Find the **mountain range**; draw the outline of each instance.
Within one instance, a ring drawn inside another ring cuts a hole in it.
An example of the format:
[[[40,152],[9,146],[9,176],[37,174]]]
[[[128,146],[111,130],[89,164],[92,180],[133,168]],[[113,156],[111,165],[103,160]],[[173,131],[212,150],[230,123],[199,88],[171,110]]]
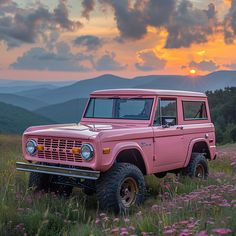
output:
[[[208,90],[215,91],[213,90],[222,89],[226,87],[236,87],[236,71],[217,71],[204,76],[189,76],[167,75],[152,75],[136,77],[132,79],[119,77],[111,74],[107,74],[94,78],[74,82],[70,81],[66,82],[58,82],[18,81],[0,80],[0,102],[13,105],[33,112],[36,116],[43,117],[50,123],[56,122],[56,123],[79,122],[85,105],[90,93],[95,90],[103,89],[126,88],[140,88],[163,89],[171,89],[180,90],[199,91],[204,92]]]
[[[30,126],[47,124],[55,122],[49,119],[35,113],[34,113],[22,108],[8,104],[7,104],[0,102],[0,133],[22,133],[26,128]]]

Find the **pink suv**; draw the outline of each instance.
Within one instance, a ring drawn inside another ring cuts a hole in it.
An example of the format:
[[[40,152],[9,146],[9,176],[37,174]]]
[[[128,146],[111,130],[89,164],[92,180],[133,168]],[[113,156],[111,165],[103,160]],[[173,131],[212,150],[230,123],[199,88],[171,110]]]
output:
[[[192,177],[207,178],[208,174],[208,160],[215,159],[215,129],[211,121],[207,98],[203,93],[180,91],[138,89],[118,89],[116,90],[108,90],[96,91],[92,93],[79,124],[54,125],[31,127],[24,132],[22,143],[24,156],[28,163],[16,162],[17,169],[30,172],[29,185],[36,191],[52,191],[60,194],[69,195],[72,191],[73,186],[82,187],[86,194],[96,193],[100,209],[118,212],[124,212],[133,205],[140,204],[144,201],[146,188],[144,179],[145,175],[154,174],[158,177],[164,177],[167,172],[178,173]]]

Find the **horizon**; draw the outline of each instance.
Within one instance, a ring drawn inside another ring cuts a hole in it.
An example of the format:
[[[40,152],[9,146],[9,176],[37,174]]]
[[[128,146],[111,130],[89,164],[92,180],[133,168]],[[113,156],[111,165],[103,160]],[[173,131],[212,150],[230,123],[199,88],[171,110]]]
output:
[[[82,0],[78,2],[74,0],[55,0],[47,2],[21,0],[17,1],[11,0],[1,0],[0,5],[0,42],[1,48],[0,77],[8,80],[65,81],[83,80],[109,74],[127,78],[133,78],[138,76],[159,75],[199,76],[220,70],[236,70],[235,40],[236,36],[235,20],[236,0],[212,1],[194,0],[190,1],[172,0],[161,1],[145,0],[125,0],[121,1],[103,0]]]
[[[66,80],[68,79],[54,80],[38,80],[32,79],[10,78],[11,79],[4,78],[0,78],[0,82],[7,82],[5,83],[12,82],[26,82],[45,83],[64,83],[64,84],[88,80],[95,79],[106,76],[111,76],[118,77],[122,79],[124,79],[131,80],[139,77],[158,76],[158,77],[161,76],[186,77],[192,78],[193,80],[197,80],[198,76],[199,77],[209,76],[211,74],[223,72],[236,72],[236,70],[216,70],[218,71],[213,71],[205,74],[199,75],[194,75],[188,74],[184,75],[174,74],[155,74],[141,75],[137,75],[133,77],[125,77],[118,75],[110,73],[106,73],[98,75],[94,77],[77,78]]]

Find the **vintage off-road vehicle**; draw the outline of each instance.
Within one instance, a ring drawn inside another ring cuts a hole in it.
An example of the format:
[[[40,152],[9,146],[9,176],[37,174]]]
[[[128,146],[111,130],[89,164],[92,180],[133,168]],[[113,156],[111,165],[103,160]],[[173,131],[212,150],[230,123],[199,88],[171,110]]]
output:
[[[208,166],[207,161],[215,159],[215,129],[211,121],[207,98],[203,93],[180,91],[137,89],[98,90],[92,93],[79,124],[55,125],[31,127],[24,132],[22,143],[24,156],[28,163],[18,162],[16,164],[18,170],[30,172],[29,185],[36,191],[42,190],[46,192],[51,191],[61,194],[70,195],[73,186],[81,186],[86,194],[96,193],[100,209],[118,212],[124,212],[133,205],[143,203],[145,196],[145,186],[144,175],[154,174],[158,177],[164,177],[167,172],[178,173],[192,177],[207,178],[208,174]]]

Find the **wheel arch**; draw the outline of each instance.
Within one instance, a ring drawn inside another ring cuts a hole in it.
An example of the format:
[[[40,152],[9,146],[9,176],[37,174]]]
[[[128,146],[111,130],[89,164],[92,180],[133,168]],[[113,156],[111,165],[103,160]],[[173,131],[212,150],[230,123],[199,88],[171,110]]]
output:
[[[130,148],[132,149],[125,149],[119,152],[116,158],[116,162],[120,162],[129,163],[134,165],[138,167],[145,176],[147,173],[146,166],[144,161],[142,155],[139,150],[135,148]]]
[[[198,138],[200,139],[196,139],[192,140],[189,146],[186,161],[184,166],[187,166],[190,160],[192,153],[205,153],[205,158],[210,160],[211,159],[210,148],[208,142],[203,138]]]
[[[127,146],[123,147],[117,151],[117,152],[114,159],[115,159],[115,162],[120,162],[129,163],[134,165],[138,167],[145,176],[148,172],[149,173],[148,165],[145,159],[144,154],[142,150],[139,146],[133,145],[131,146]]]

